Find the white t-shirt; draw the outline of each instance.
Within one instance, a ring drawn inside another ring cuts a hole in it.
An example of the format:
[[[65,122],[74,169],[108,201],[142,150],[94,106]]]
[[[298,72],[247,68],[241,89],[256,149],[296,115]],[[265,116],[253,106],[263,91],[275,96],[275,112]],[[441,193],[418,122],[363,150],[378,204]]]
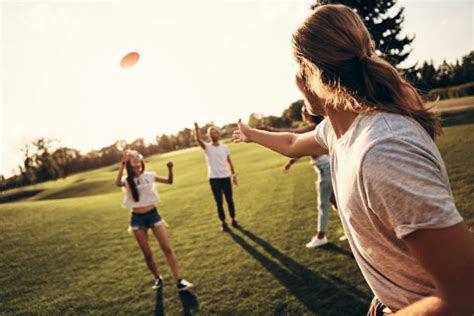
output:
[[[205,151],[208,167],[208,176],[211,180],[211,178],[226,178],[230,176],[229,172],[227,168],[227,158],[229,155],[229,151],[227,146],[223,144],[219,144],[219,146],[215,146],[209,143],[205,143]]]
[[[380,113],[376,114],[359,114],[344,135],[338,139],[329,123],[325,121],[318,125],[315,132],[316,142],[329,150],[333,185],[341,220],[353,253],[360,268],[371,289],[380,300],[394,312],[434,292],[435,288],[430,275],[410,253],[402,238],[418,230],[449,227],[461,222],[462,218],[455,207],[447,173],[442,158],[436,145],[423,128],[413,119],[397,114]]]
[[[125,194],[122,206],[125,208],[132,208],[143,207],[156,204],[160,201],[160,199],[155,186],[155,180],[156,172],[144,172],[138,177],[134,179],[139,195],[139,200],[137,201],[134,200],[126,178],[126,176],[122,177],[123,189]]]

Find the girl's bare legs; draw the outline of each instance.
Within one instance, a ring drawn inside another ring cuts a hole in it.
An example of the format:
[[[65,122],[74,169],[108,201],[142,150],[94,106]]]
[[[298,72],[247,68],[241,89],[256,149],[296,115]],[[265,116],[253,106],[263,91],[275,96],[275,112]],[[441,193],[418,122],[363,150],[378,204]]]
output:
[[[148,236],[147,231],[142,229],[137,229],[139,230],[134,230],[134,235],[142,251],[147,265],[150,271],[151,271],[156,279],[159,275],[156,264],[153,258],[153,256],[148,240]]]
[[[158,241],[159,245],[167,259],[168,263],[177,283],[181,278],[181,276],[176,256],[169,243],[166,227],[162,223],[161,225],[155,226],[151,228],[154,234]]]

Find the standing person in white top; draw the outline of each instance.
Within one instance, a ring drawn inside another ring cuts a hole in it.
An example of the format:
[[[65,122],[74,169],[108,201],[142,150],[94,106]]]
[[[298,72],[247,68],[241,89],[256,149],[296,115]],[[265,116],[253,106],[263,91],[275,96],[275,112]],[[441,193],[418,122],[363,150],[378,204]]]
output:
[[[235,208],[232,193],[232,186],[227,165],[229,166],[232,174],[232,178],[234,185],[237,185],[237,176],[235,172],[233,164],[230,158],[229,151],[226,145],[219,142],[220,132],[214,127],[209,127],[207,133],[211,141],[210,143],[202,141],[200,129],[197,123],[194,123],[195,127],[195,140],[205,152],[208,166],[208,176],[211,188],[216,204],[219,218],[221,222],[221,230],[225,233],[228,229],[225,217],[222,194],[224,194],[231,219],[231,224],[234,228],[239,226],[235,218]]]
[[[147,229],[151,229],[157,240],[168,262],[176,282],[177,291],[185,291],[190,289],[193,285],[182,278],[176,256],[169,243],[167,231],[162,219],[155,206],[159,201],[159,197],[156,191],[155,182],[167,184],[173,184],[173,165],[171,161],[167,163],[168,171],[168,177],[166,178],[156,175],[155,172],[145,172],[145,164],[142,155],[136,151],[130,151],[126,150],[123,154],[115,183],[119,187],[123,188],[125,195],[122,207],[131,209],[131,213],[130,230],[133,232],[139,246],[143,253],[147,266],[155,278],[152,289],[157,289],[161,287],[163,282],[161,276],[158,271],[148,239]],[[125,168],[127,171],[127,176],[122,176]]]
[[[318,194],[318,217],[317,232],[306,245],[307,248],[313,248],[322,246],[327,244],[328,240],[326,236],[330,207],[330,202],[337,210],[337,206],[332,188],[329,156],[325,154],[323,155],[311,156],[311,163],[315,171],[319,177],[319,181],[316,182],[316,191]],[[289,132],[301,134],[314,130],[319,123],[323,120],[323,116],[313,116],[306,111],[304,105],[301,109],[301,115],[303,119],[309,125],[296,129],[275,128],[266,126],[259,127],[259,129],[275,132]],[[291,167],[299,158],[291,158],[282,168],[283,173],[289,173]],[[344,235],[338,239],[341,240],[346,240],[346,236]]]
[[[342,223],[358,265],[375,296],[369,309],[369,315],[381,315],[391,313],[398,315],[474,315],[474,239],[456,208],[443,160],[434,142],[434,137],[442,132],[439,119],[425,107],[423,101],[415,89],[399,75],[396,69],[377,55],[370,35],[361,18],[346,5],[319,5],[293,34],[293,50],[298,67],[296,82],[305,99],[308,110],[312,113],[324,115],[328,118],[316,128],[316,132],[302,134],[274,133],[252,129],[239,122],[239,129],[233,133],[236,142],[255,142],[289,157],[324,154],[329,152],[333,186]]]

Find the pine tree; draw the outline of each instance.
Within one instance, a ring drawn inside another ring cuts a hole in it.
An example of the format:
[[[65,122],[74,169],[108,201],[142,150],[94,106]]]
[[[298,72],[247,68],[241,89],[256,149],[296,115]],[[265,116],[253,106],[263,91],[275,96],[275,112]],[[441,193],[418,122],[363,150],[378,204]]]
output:
[[[360,15],[369,31],[372,35],[377,50],[382,57],[394,66],[397,66],[407,58],[411,52],[409,46],[415,37],[400,37],[401,28],[404,18],[404,8],[402,7],[394,14],[389,13],[396,4],[397,0],[339,0],[335,1],[329,0],[319,0],[318,4],[310,6],[313,9],[321,4],[334,3],[340,3],[352,8]]]

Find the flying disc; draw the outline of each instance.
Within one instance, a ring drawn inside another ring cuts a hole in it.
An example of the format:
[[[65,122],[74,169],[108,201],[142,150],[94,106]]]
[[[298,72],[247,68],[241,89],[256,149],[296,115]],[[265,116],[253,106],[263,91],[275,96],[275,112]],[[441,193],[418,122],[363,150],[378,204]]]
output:
[[[129,68],[136,64],[139,59],[140,56],[139,53],[135,52],[131,52],[124,56],[120,62],[120,66],[123,68]]]

